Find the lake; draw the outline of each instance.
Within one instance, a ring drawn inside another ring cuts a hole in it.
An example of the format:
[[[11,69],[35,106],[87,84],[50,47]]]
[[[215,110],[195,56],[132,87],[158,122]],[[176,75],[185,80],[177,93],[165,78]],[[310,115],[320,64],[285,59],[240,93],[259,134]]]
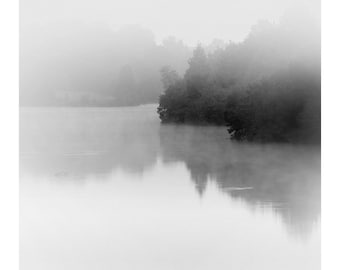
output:
[[[307,270],[320,269],[320,147],[304,146],[285,144],[260,144],[231,141],[225,127],[177,125],[161,125],[154,104],[135,107],[113,108],[20,108],[20,270],[86,270],[90,269],[145,270],[226,270]]]

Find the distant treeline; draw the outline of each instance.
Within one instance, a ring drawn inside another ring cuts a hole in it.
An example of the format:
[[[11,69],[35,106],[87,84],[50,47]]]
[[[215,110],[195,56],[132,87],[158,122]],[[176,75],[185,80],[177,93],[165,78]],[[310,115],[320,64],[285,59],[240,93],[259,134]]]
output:
[[[154,35],[151,31],[135,25],[128,25],[116,30],[112,29],[106,25],[93,23],[86,24],[78,21],[51,23],[45,25],[29,24],[22,24],[20,30],[20,106],[121,106],[157,103],[162,90],[160,70],[163,66],[171,66],[182,76],[188,67],[188,61],[192,54],[193,49],[174,37],[165,38],[160,44],[156,43]],[[224,46],[225,42],[215,39],[205,48],[209,51],[213,51],[217,48]]]
[[[226,125],[233,139],[243,140],[320,143],[321,111],[320,27],[320,22],[312,16],[292,13],[283,16],[280,22],[276,24],[262,21],[253,27],[245,40],[237,44],[233,43],[207,54],[202,46],[197,46],[189,62],[189,66],[182,78],[174,70],[167,68],[162,69],[162,75],[165,92],[160,97],[158,111],[162,122]]]
[[[20,32],[20,105],[25,106],[117,106],[136,105],[148,103],[156,103],[162,90],[160,70],[163,65],[170,65],[182,75],[188,66],[188,60],[192,54],[192,49],[179,40],[173,37],[166,38],[161,44],[157,44],[153,32],[138,26],[131,25],[114,30],[105,25],[90,23],[72,22],[52,23],[44,25],[22,25]]]

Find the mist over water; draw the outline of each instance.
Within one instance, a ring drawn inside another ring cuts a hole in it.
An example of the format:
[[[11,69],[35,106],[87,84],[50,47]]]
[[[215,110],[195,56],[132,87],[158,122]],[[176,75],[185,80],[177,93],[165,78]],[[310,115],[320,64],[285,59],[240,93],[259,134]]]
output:
[[[321,28],[319,0],[215,0],[207,1],[185,0],[58,0],[24,0],[20,4],[20,270],[112,270],[226,270],[320,270],[320,213],[321,73]]]
[[[262,144],[231,141],[225,127],[178,125],[161,125],[154,104],[145,106],[116,108],[20,108],[20,260],[22,269],[259,269],[320,269],[320,147],[288,144]]]

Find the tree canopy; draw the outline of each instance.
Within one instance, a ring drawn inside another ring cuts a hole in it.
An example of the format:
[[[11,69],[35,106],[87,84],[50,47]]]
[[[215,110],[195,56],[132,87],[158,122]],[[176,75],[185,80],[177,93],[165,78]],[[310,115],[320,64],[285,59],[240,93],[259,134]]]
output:
[[[174,81],[171,85],[164,84],[165,92],[160,96],[158,111],[162,122],[226,125],[232,137],[237,140],[320,142],[321,110],[320,102],[321,98],[320,53],[320,24],[312,17],[307,14],[298,19],[293,15],[288,14],[277,24],[261,21],[252,28],[248,36],[243,42],[226,44],[224,48],[219,47],[208,55],[200,44],[195,49],[189,62],[189,66],[183,77]]]

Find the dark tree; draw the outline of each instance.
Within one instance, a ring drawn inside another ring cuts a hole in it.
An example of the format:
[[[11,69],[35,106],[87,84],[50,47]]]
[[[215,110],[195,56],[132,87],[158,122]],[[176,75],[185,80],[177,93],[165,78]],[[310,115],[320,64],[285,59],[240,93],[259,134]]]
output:
[[[252,28],[247,38],[239,44],[229,43],[224,49],[222,45],[211,53],[207,55],[200,44],[193,52],[193,56],[189,61],[189,66],[182,79],[170,80],[165,84],[166,91],[160,98],[160,102],[158,110],[162,122],[226,125],[231,137],[238,140],[274,141],[289,142],[307,142],[320,143],[321,125],[321,111],[320,107],[321,91],[320,62],[320,27],[309,17],[301,18],[302,24],[290,23],[286,16],[281,23],[273,24],[262,20]],[[165,78],[170,78],[169,73]]]

